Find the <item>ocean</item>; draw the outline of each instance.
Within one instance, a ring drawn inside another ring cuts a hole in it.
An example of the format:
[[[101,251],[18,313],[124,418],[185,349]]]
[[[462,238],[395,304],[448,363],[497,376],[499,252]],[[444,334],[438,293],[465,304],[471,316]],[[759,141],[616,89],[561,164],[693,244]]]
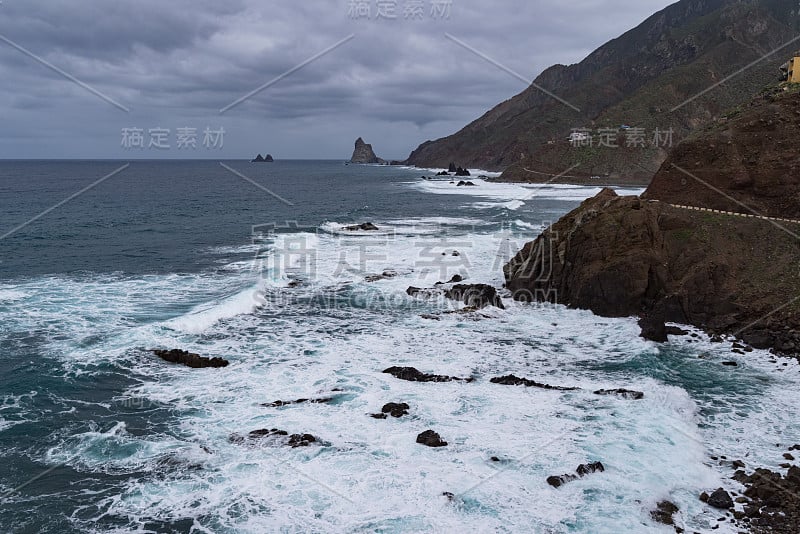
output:
[[[470,176],[476,187],[461,187],[424,169],[349,165],[336,161],[279,161],[263,164],[212,161],[137,161],[20,229],[22,224],[126,164],[118,161],[0,161],[0,235],[0,263],[0,532],[521,532],[562,533],[673,532],[649,517],[657,502],[667,499],[679,506],[676,523],[690,531],[736,532],[698,500],[698,493],[722,487],[738,492],[731,461],[777,469],[786,446],[800,442],[800,367],[759,350],[742,356],[696,329],[663,345],[641,340],[635,318],[610,319],[556,305],[517,303],[501,291],[505,307],[457,314],[458,303],[440,297],[414,298],[405,293],[409,286],[427,288],[460,274],[466,283],[503,284],[502,265],[545,227],[600,190],[595,187],[501,184]],[[166,363],[148,350],[178,348],[231,361],[224,369],[194,369]],[[310,446],[290,448],[277,439],[237,440],[230,437],[273,428],[317,437]],[[392,366],[410,366],[426,372],[475,380],[427,383],[403,381],[381,371]],[[553,489],[545,480],[599,460],[606,469]],[[510,374],[577,390],[564,391],[491,383],[491,378]],[[372,418],[386,402],[408,403],[408,416]],[[449,445],[432,449],[416,443],[416,435],[431,428]],[[595,395],[594,390],[624,388],[645,392],[642,400]],[[349,231],[342,227],[372,221],[378,231]],[[324,399],[328,402],[269,405],[299,399]]]

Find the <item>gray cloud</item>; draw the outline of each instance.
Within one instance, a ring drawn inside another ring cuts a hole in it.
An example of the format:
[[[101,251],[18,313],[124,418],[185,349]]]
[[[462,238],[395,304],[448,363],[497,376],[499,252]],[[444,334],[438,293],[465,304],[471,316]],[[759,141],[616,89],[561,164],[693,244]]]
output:
[[[368,2],[372,18],[354,18],[349,11],[355,0],[307,0],[303,2],[242,0],[226,1],[86,0],[58,3],[41,0],[5,0],[0,7],[0,33],[131,109],[127,115],[4,43],[0,43],[0,117],[5,127],[0,134],[0,157],[247,157],[266,150],[282,158],[347,158],[356,136],[364,136],[383,157],[403,158],[422,141],[450,134],[524,88],[524,84],[443,37],[447,31],[530,79],[552,63],[576,63],[598,46],[626,31],[669,3],[665,0],[644,0],[635,4],[618,0],[561,2],[550,0],[537,2],[452,0],[448,19],[430,16],[432,0],[425,0],[422,20],[404,18],[404,9],[411,0],[396,0],[396,20],[376,19],[376,0]],[[182,126],[224,128],[228,131],[224,151],[156,152],[148,150],[134,154],[120,148],[121,127],[177,129]],[[352,33],[356,38],[220,116],[219,109]]]

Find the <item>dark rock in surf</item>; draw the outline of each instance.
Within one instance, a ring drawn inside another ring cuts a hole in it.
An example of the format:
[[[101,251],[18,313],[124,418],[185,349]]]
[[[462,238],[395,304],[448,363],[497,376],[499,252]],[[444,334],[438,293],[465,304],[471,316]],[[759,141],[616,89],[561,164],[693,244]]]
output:
[[[595,391],[594,390],[594,394],[599,395],[615,395],[627,399],[636,400],[640,400],[644,398],[644,393],[642,392],[630,390],[620,388],[618,389],[603,389]]]
[[[303,398],[292,401],[284,401],[278,400],[271,403],[264,403],[260,406],[269,407],[281,407],[296,404],[301,404],[305,403],[314,404],[322,404],[331,402],[333,399],[333,397],[326,397],[328,398],[309,399]]]
[[[154,349],[150,352],[152,352],[163,360],[173,363],[181,364],[191,368],[219,368],[229,366],[229,361],[218,357],[210,358],[205,357],[179,349],[168,350]]]
[[[378,231],[379,229],[377,226],[370,222],[367,222],[355,225],[345,226],[341,230],[352,231]]]
[[[275,444],[280,444],[292,447],[292,448],[308,446],[313,443],[318,443],[319,439],[310,434],[294,434],[290,435],[286,431],[273,428],[271,429],[260,429],[252,431],[245,435],[234,434],[229,437],[229,442],[237,444],[248,444],[253,445],[264,442],[265,440],[270,441]]]
[[[482,308],[488,306],[494,306],[505,310],[502,300],[497,293],[496,288],[487,284],[474,284],[470,285],[464,284],[460,284],[453,287],[444,292],[446,297],[455,300],[459,300],[468,306]]]
[[[707,504],[715,508],[722,509],[728,509],[733,508],[734,504],[732,499],[727,491],[721,488],[719,488],[710,495],[708,499]]]
[[[674,525],[674,514],[678,512],[679,508],[674,503],[665,500],[658,503],[656,509],[656,510],[651,511],[651,516],[654,521],[667,525]]]
[[[575,391],[581,388],[573,387],[554,386],[547,384],[538,382],[524,378],[517,377],[513,375],[509,375],[505,376],[491,378],[489,382],[502,385],[522,385],[526,387],[535,387],[548,390],[567,391]]]
[[[409,405],[405,403],[388,403],[383,406],[380,414],[372,414],[371,417],[379,419],[386,419],[388,414],[395,418],[399,418],[405,416],[403,415],[408,415]]]
[[[564,484],[578,479],[595,472],[604,472],[605,468],[601,462],[593,462],[588,464],[580,464],[576,470],[576,474],[566,474],[559,476],[551,476],[547,478],[547,483],[556,488],[560,487]]]
[[[439,434],[432,430],[428,430],[418,435],[416,439],[416,443],[425,445],[429,447],[443,447],[448,445],[447,442],[442,440]]]
[[[448,171],[450,173],[455,173],[457,170],[456,164],[452,162],[449,164]]]
[[[471,382],[473,378],[461,378],[442,375],[427,374],[421,372],[415,368],[411,367],[400,367],[394,366],[384,370],[383,373],[390,374],[396,378],[403,380],[415,382],[441,382],[460,381]]]

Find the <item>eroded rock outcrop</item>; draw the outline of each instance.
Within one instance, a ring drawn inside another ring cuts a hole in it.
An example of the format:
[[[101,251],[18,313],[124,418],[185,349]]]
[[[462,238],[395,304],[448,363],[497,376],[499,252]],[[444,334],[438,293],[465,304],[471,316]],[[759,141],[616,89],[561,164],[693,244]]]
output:
[[[800,253],[800,243],[792,236],[776,229],[769,221],[721,214],[711,214],[672,207],[666,203],[619,196],[611,189],[603,189],[598,195],[584,202],[524,247],[504,268],[506,286],[517,300],[554,302],[612,317],[635,316],[658,308],[666,321],[694,325],[716,333],[735,333],[756,348],[774,348],[782,352],[797,353],[800,349],[800,302],[791,302],[787,295],[796,295],[800,284],[800,273],[796,268],[796,259]]]

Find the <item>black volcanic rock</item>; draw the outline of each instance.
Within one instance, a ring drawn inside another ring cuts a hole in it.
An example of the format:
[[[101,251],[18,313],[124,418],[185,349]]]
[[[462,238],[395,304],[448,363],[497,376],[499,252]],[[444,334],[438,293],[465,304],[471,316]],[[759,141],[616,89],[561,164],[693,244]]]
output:
[[[651,512],[651,516],[654,521],[668,525],[674,525],[673,515],[679,511],[679,508],[673,503],[669,501],[662,501],[657,504],[657,509]]]
[[[378,231],[379,229],[377,226],[370,222],[367,222],[359,224],[342,227],[342,230],[351,231]]]
[[[379,419],[385,419],[387,416],[387,414],[395,418],[399,418],[405,416],[403,415],[408,415],[409,405],[405,403],[388,403],[383,406],[380,414],[372,414],[371,417]]]
[[[528,387],[535,387],[549,390],[568,391],[575,391],[581,388],[573,387],[554,386],[547,384],[541,383],[524,378],[517,377],[513,375],[509,375],[505,376],[491,378],[489,382],[502,385],[515,385],[513,386],[522,385]]]
[[[264,159],[265,162],[274,162],[274,160],[271,154],[267,154],[267,155]]]
[[[396,378],[403,380],[417,382],[441,382],[460,381],[471,382],[472,378],[460,378],[443,375],[425,374],[413,367],[400,367],[394,366],[384,370],[383,373],[390,374]]]
[[[481,308],[488,306],[494,306],[502,309],[506,309],[495,287],[485,284],[458,284],[445,291],[445,296],[451,299],[461,301],[467,306]]]
[[[155,355],[168,362],[181,364],[193,368],[219,368],[229,366],[229,361],[218,357],[210,358],[205,357],[179,349],[168,350],[156,349],[151,350]]]
[[[455,176],[462,177],[466,177],[471,176],[470,172],[466,169],[459,167],[458,167],[455,172]]]
[[[250,162],[265,162],[265,160],[261,154],[260,153]]]
[[[595,391],[594,390],[594,394],[599,395],[605,395],[603,396],[613,395],[621,397],[625,399],[640,400],[644,398],[644,393],[642,392],[625,389],[619,388],[621,389],[608,389],[610,390],[603,389]]]
[[[432,430],[428,430],[418,435],[416,441],[418,444],[422,444],[431,447],[443,447],[448,445],[447,442],[442,440],[439,434]]]
[[[384,160],[376,156],[371,145],[364,142],[362,138],[359,137],[355,143],[355,147],[350,163],[365,164],[382,164],[386,163]]]
[[[455,173],[457,170],[456,164],[452,162],[449,165],[447,173]]]
[[[293,448],[302,447],[306,447],[314,443],[321,442],[318,438],[310,434],[290,434],[283,430],[274,428],[270,429],[260,429],[254,430],[245,435],[237,434],[232,434],[229,438],[229,442],[235,444],[253,446],[264,444],[281,445],[285,445]]]
[[[604,472],[605,468],[601,462],[593,462],[588,464],[580,464],[576,470],[576,474],[566,474],[559,476],[551,476],[546,479],[547,483],[553,487],[557,488],[568,482],[573,481],[595,472]]]
[[[728,509],[733,508],[734,504],[732,499],[727,491],[721,488],[719,488],[710,495],[708,501],[709,505],[715,508],[722,509]]]

